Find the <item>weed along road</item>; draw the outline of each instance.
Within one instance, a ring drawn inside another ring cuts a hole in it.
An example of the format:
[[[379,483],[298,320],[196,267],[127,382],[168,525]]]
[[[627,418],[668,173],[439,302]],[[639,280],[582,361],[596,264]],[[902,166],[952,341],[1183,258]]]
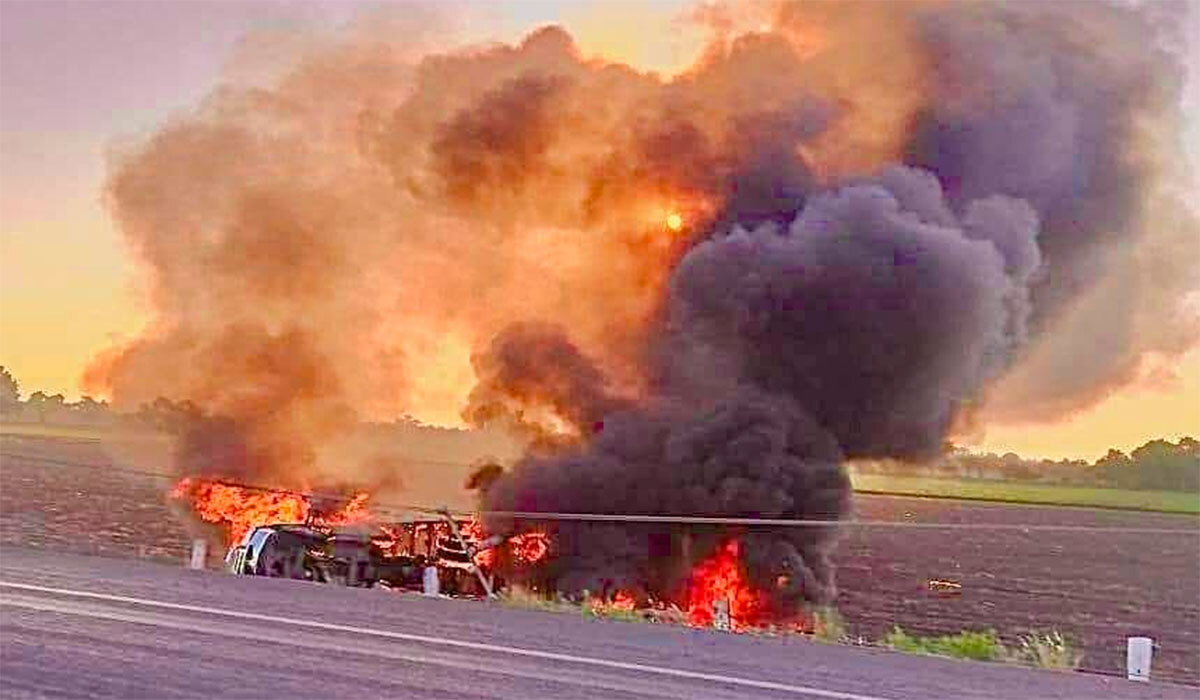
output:
[[[575,615],[508,608],[497,604],[425,598],[380,590],[358,590],[273,579],[243,578],[152,563],[6,547],[0,549],[0,695],[7,697],[240,697],[573,698],[826,698],[848,700],[924,698],[1194,698],[1194,688],[1132,683],[1123,679],[913,656],[873,649],[834,646],[796,639],[763,638],[672,626],[586,619]]]

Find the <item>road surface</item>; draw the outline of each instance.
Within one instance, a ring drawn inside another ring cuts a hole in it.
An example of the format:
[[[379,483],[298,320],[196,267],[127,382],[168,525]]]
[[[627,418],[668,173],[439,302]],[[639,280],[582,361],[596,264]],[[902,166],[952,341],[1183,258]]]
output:
[[[826,645],[799,639],[760,638],[671,626],[584,619],[576,615],[514,609],[480,602],[433,599],[378,590],[360,590],[273,579],[244,578],[144,562],[0,547],[0,696],[154,698],[188,697],[455,698],[533,699],[654,698],[666,699],[783,698],[870,700],[914,698],[1196,698],[1196,689],[1154,684],[1136,684],[1121,679],[913,656],[873,649]]]

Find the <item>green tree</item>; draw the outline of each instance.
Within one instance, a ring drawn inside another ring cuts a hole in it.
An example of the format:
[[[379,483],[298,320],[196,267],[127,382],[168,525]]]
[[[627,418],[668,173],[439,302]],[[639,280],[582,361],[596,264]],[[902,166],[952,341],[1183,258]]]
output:
[[[1132,479],[1132,462],[1127,455],[1119,450],[1110,448],[1104,457],[1100,458],[1094,465],[1094,476],[1100,484],[1108,486],[1115,486],[1130,487]]]
[[[1184,437],[1176,444],[1163,440],[1152,440],[1137,448],[1128,455],[1111,448],[1107,454],[1096,462],[1093,468],[1098,481],[1106,485],[1134,489],[1192,491],[1200,490],[1200,444],[1194,438]]]
[[[49,404],[49,398],[43,391],[38,391],[30,395],[25,403],[27,407],[37,414],[39,423],[45,423],[46,416]]]
[[[98,401],[91,397],[85,395],[77,402],[69,405],[69,409],[82,423],[90,425],[102,425],[109,424],[114,420],[107,401]]]
[[[1196,449],[1194,440],[1187,439],[1174,444],[1164,440],[1153,440],[1134,450],[1130,455],[1138,475],[1137,483],[1139,488],[1169,490],[1200,490],[1200,450]]]
[[[0,413],[9,413],[19,407],[20,401],[20,389],[19,384],[6,367],[0,365]]]

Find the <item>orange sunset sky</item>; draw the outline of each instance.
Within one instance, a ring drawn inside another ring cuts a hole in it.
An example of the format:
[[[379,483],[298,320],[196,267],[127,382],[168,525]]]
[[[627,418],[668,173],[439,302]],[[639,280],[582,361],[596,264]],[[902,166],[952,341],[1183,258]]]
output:
[[[334,26],[349,20],[365,9],[352,3],[253,2],[29,2],[0,4],[0,362],[19,379],[25,393],[40,390],[77,397],[82,369],[96,352],[138,332],[149,316],[138,268],[108,216],[102,197],[108,154],[145,136],[175,113],[187,110],[219,83],[223,71],[247,51],[247,35]],[[491,40],[514,41],[536,25],[554,22],[569,28],[586,54],[628,62],[641,68],[669,73],[686,67],[703,45],[701,32],[678,21],[687,3],[661,0],[638,6],[637,21],[628,21],[628,4],[534,2],[401,6],[405,11],[428,12],[439,36],[460,44]],[[1200,349],[1197,345],[1150,381],[1135,381],[1089,409],[1045,425],[986,425],[975,447],[1034,456],[1096,458],[1111,446],[1127,450],[1155,437],[1200,436]],[[1200,39],[1190,42],[1186,146],[1194,171],[1200,163]],[[1200,26],[1192,26],[1192,37],[1200,37]]]

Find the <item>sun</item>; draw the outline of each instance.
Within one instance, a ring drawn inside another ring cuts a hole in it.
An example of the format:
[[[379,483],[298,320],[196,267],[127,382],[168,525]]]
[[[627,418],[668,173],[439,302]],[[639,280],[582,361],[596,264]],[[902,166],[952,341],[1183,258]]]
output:
[[[683,228],[684,222],[682,216],[676,212],[670,212],[667,216],[665,220],[666,227],[672,231],[677,232]]]

